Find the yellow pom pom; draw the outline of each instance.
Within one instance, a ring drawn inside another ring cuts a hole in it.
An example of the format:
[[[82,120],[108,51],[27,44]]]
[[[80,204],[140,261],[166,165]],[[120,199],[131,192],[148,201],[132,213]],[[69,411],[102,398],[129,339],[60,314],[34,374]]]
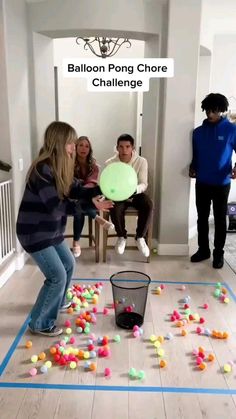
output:
[[[47,361],[46,360],[45,365],[47,368],[51,368],[52,366],[52,362],[51,361]]]
[[[32,363],[36,363],[38,360],[38,356],[37,355],[33,355],[32,357],[31,355],[31,361]]]
[[[230,364],[224,364],[224,367],[223,368],[225,373],[227,373],[231,372],[232,368]]]
[[[157,353],[159,357],[163,357],[165,353],[164,349],[160,348],[161,349],[158,349]]]

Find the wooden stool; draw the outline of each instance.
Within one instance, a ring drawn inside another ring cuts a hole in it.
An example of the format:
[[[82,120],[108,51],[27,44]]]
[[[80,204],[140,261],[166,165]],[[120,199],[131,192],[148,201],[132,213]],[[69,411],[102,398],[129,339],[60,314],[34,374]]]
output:
[[[113,249],[115,245],[108,245],[108,239],[116,237],[117,239],[117,234],[111,233],[110,235],[107,230],[103,230],[103,262],[106,262],[106,257],[107,249]],[[151,245],[152,235],[152,220],[149,225],[146,237],[147,244],[150,250]],[[133,207],[131,206],[127,208],[125,212],[125,216],[133,216],[137,217],[138,215],[138,211]],[[108,212],[103,212],[103,217],[108,221],[109,221],[110,213]],[[134,249],[138,250],[137,246],[132,245],[128,245],[127,244],[126,249]],[[134,238],[136,234],[132,233],[128,233],[126,237],[132,237]],[[148,264],[150,261],[150,255],[146,260]]]
[[[81,238],[88,238],[89,240],[89,247],[92,247],[94,243],[95,253],[95,259],[96,263],[99,263],[100,255],[99,255],[100,235],[100,227],[98,223],[92,218],[86,215],[86,217],[88,217],[88,234],[83,234],[82,233]],[[73,234],[66,234],[65,233],[64,238],[73,238]],[[95,225],[94,231],[94,235],[93,232],[93,221]]]

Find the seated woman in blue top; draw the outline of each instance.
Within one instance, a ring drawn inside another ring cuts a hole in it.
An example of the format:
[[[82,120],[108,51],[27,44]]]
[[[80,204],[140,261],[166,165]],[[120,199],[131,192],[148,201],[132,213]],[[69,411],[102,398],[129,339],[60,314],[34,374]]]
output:
[[[87,136],[80,136],[76,143],[75,169],[74,174],[75,178],[79,180],[80,184],[87,188],[97,186],[98,182],[99,171],[99,167],[96,162],[93,156],[93,152],[91,143]],[[88,202],[85,203],[81,202],[80,209],[76,212],[74,216],[73,229],[73,253],[75,257],[79,257],[81,253],[81,248],[79,242],[84,224],[85,218],[85,214],[92,218],[101,225],[101,227],[107,230],[115,226],[110,222],[105,220],[104,218],[97,214],[97,209]]]
[[[62,122],[52,122],[46,129],[44,137],[44,144],[38,156],[31,165],[27,176],[25,189],[19,211],[17,222],[17,236],[22,246],[32,257],[44,275],[45,280],[32,310],[29,326],[32,333],[48,336],[58,336],[64,331],[55,325],[59,310],[67,308],[70,303],[66,303],[66,294],[73,272],[75,260],[64,240],[64,232],[68,213],[74,204],[70,199],[86,200],[98,210],[110,209],[113,205],[111,201],[100,200],[100,190],[98,186],[93,188],[84,188],[77,182],[73,182],[74,174],[75,144],[77,137],[76,131],[69,124]]]

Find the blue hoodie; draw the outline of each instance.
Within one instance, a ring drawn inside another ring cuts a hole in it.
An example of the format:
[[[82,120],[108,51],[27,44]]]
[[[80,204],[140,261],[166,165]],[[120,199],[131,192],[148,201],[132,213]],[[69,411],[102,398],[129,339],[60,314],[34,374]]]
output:
[[[205,119],[202,125],[193,130],[193,159],[190,167],[196,172],[196,181],[202,183],[212,185],[224,185],[229,184],[231,180],[232,162],[232,157],[233,149],[236,153],[236,125],[232,124],[227,118],[222,118],[216,123],[212,123]]]

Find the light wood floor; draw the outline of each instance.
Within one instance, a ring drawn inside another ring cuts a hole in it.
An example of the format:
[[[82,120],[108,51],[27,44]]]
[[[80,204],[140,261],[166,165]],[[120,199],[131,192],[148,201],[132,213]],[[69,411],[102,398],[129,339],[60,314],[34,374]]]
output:
[[[0,419],[39,418],[101,419],[106,418],[152,419],[173,418],[199,419],[204,418],[225,419],[236,417],[236,363],[231,373],[227,374],[222,373],[222,367],[227,361],[236,361],[236,300],[231,296],[229,305],[221,303],[212,296],[215,287],[203,283],[226,282],[236,295],[236,277],[227,264],[219,271],[211,269],[211,261],[192,265],[187,257],[160,257],[152,254],[151,264],[143,263],[137,251],[128,251],[119,258],[113,251],[109,251],[107,264],[95,264],[93,250],[84,250],[77,262],[75,278],[103,279],[120,270],[138,270],[148,273],[154,281],[197,282],[201,285],[186,285],[186,291],[180,291],[180,284],[168,284],[160,297],[150,292],[159,284],[151,283],[144,325],[144,335],[142,339],[136,339],[127,331],[120,330],[115,326],[113,311],[107,317],[99,313],[97,325],[91,328],[97,336],[108,335],[112,338],[118,332],[121,336],[120,344],[111,342],[111,359],[98,358],[97,363],[97,374],[83,371],[83,361],[77,370],[53,366],[47,375],[39,374],[33,378],[29,377],[28,372],[31,367],[30,357],[43,351],[47,351],[56,339],[32,336],[26,331],[6,361],[6,355],[25,321],[31,308],[43,280],[37,268],[29,261],[23,270],[14,274],[4,287],[0,290],[0,337],[0,361],[2,373],[0,380]],[[191,295],[191,309],[206,318],[205,327],[230,332],[230,338],[226,341],[199,336],[195,332],[196,324],[186,326],[189,334],[185,337],[180,336],[180,329],[173,326],[169,319],[170,312],[181,307],[179,300],[187,295]],[[174,336],[173,340],[163,342],[163,347],[168,365],[166,369],[160,369],[155,351],[148,339],[152,333],[165,336],[168,332],[172,332]],[[204,345],[207,352],[212,351],[216,356],[216,361],[203,372],[196,369],[191,349]],[[109,282],[105,282],[98,306],[101,309],[108,303],[113,301]],[[128,372],[131,367],[145,371],[146,377],[143,381],[129,379]],[[84,335],[76,335],[76,346],[83,347],[87,339]],[[105,367],[110,367],[113,375],[109,381],[104,378],[103,372]],[[60,326],[73,315],[62,314],[58,321]],[[27,350],[24,345],[29,336],[33,343],[32,349]],[[200,308],[205,302],[209,303],[208,311]],[[91,285],[92,281],[83,281]],[[63,389],[55,386],[64,385]]]

